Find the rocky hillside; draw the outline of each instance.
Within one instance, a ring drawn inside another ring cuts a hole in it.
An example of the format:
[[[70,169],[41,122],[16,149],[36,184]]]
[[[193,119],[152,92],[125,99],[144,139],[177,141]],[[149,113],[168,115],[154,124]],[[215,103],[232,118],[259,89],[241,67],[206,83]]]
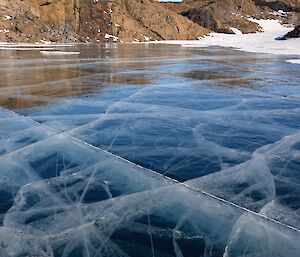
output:
[[[254,1],[257,6],[266,7],[270,8],[270,9],[278,11],[279,10],[281,10],[287,12],[300,12],[300,1],[298,0],[254,0]]]
[[[26,41],[33,42],[43,40],[58,41],[62,42],[71,41],[86,42],[90,37],[94,40],[100,40],[105,37],[105,34],[111,32],[110,24],[109,3],[104,1],[98,2],[91,0],[6,0],[1,0],[0,5],[0,29],[5,30],[5,32],[0,33],[0,41]]]
[[[208,30],[194,23],[188,19],[171,10],[167,9],[159,3],[148,0],[116,0],[114,1],[82,0],[0,0],[0,41],[29,42],[41,41],[76,42],[128,41],[138,40],[141,41],[149,40],[180,39],[194,39],[209,32]]]
[[[230,33],[235,32],[231,28],[236,28],[245,33],[255,32],[261,30],[257,24],[248,20],[248,16],[260,18],[273,17],[289,22],[296,19],[299,12],[300,4],[299,0],[193,0],[185,0],[181,3],[161,3],[151,0],[0,0],[0,41],[15,42],[39,42],[43,41],[64,42],[95,42],[116,41],[120,42],[180,39],[195,39],[212,31]],[[277,12],[280,10],[288,12],[288,14]]]
[[[118,0],[113,3],[112,8],[112,26],[113,34],[119,38],[126,41],[139,40],[139,41],[156,40],[195,39],[208,33],[210,31],[204,28],[184,17],[177,14],[173,11],[165,8],[162,4],[148,0]]]
[[[240,30],[244,33],[252,33],[260,30],[260,29],[257,23],[252,22],[247,19],[247,16],[261,13],[261,10],[250,0],[223,0],[221,1],[214,1],[204,2],[201,6],[197,7],[181,12],[182,15],[187,17],[196,23],[211,29],[216,32],[225,33],[234,33],[231,28],[235,28]]]
[[[171,9],[190,19],[194,22],[213,31],[223,33],[234,33],[233,28],[238,29],[244,33],[252,33],[260,30],[259,26],[256,23],[249,21],[249,17],[260,19],[268,19],[268,18],[281,20],[286,23],[291,23],[297,19],[297,15],[299,15],[300,4],[300,0],[284,0],[280,1],[274,0],[221,0],[223,1],[215,0],[186,0],[179,4],[169,3],[165,4],[166,7]]]

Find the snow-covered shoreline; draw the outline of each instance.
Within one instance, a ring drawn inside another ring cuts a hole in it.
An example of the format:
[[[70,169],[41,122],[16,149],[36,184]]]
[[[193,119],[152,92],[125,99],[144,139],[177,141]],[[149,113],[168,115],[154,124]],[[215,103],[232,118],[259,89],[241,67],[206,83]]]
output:
[[[158,41],[153,43],[170,44],[178,44],[184,47],[208,47],[213,46],[228,47],[247,52],[272,54],[293,55],[297,56],[300,55],[300,39],[292,39],[279,41],[274,38],[285,35],[287,32],[292,30],[292,27],[287,27],[282,25],[279,21],[275,20],[252,20],[260,24],[259,25],[263,28],[263,32],[250,34],[244,34],[240,33],[232,34],[212,33],[209,35],[198,40],[189,41],[185,40],[181,41]]]
[[[286,61],[289,63],[295,64],[299,64],[300,66],[300,59],[291,59]]]
[[[276,37],[285,35],[288,32],[292,30],[292,27],[283,26],[278,20],[260,20],[250,19],[250,20],[258,23],[263,28],[263,32],[248,34],[242,34],[239,30],[232,28],[236,34],[232,34],[212,33],[198,40],[182,40],[152,41],[146,43],[155,44],[173,44],[180,45],[183,47],[201,47],[199,48],[215,46],[226,47],[247,52],[255,53],[276,54],[287,55],[300,56],[300,38],[296,39],[282,40],[275,40]],[[10,43],[0,42],[0,50],[17,50],[21,51],[34,50],[59,52],[54,49],[60,47],[70,47],[77,44],[57,44],[44,41],[37,43]],[[290,63],[299,64],[298,58],[293,60],[286,60]]]

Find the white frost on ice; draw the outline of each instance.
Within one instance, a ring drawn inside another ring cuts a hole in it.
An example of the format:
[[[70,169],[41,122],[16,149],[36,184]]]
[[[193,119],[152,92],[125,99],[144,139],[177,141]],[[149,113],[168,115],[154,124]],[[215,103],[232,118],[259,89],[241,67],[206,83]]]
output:
[[[81,53],[79,52],[73,52],[57,51],[41,51],[39,52],[43,55],[78,55]]]
[[[51,47],[71,47],[75,45],[69,44],[59,44],[53,43],[49,41],[47,41],[41,40],[41,42],[31,43],[14,43],[0,42],[0,47],[6,47],[11,48],[20,47],[25,47],[29,48],[30,47],[34,48],[39,47],[49,47],[47,46],[51,45]]]
[[[35,51],[33,50],[40,51],[48,51],[55,50],[55,48],[62,47],[71,47],[75,45],[67,44],[56,44],[49,41],[41,40],[41,42],[31,43],[10,43],[0,42],[0,50],[4,50],[23,51]],[[1,33],[1,29],[0,31]]]
[[[40,50],[54,50],[54,48],[49,48],[37,47],[33,48],[35,47],[10,47],[4,46],[6,47],[0,47],[0,50],[5,50],[20,51],[25,51]]]

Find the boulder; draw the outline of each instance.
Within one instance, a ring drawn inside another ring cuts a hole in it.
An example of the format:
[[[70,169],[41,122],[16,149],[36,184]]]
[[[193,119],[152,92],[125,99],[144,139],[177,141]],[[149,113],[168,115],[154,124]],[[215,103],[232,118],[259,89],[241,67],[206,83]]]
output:
[[[254,0],[254,3],[258,6],[267,7],[275,11],[279,11],[280,10],[286,12],[300,12],[300,1],[298,0]]]
[[[254,4],[251,0],[223,0],[221,1],[216,0],[212,1],[193,1],[191,6],[198,6],[188,10],[182,11],[181,14],[186,17],[190,19],[194,22],[202,26],[212,30],[216,32],[223,33],[234,33],[231,28],[239,29],[243,33],[253,33],[261,30],[258,24],[248,20],[247,17],[248,15],[252,15],[260,11]],[[204,3],[201,5],[198,3],[200,2]]]
[[[281,38],[283,39],[281,40],[284,40],[292,38],[300,38],[300,25],[299,25],[294,28],[295,29],[289,32]]]
[[[208,30],[171,10],[167,9],[159,3],[148,0],[116,0],[112,5],[112,25],[113,35],[125,41],[137,41],[160,40],[188,40],[195,39],[208,33]]]

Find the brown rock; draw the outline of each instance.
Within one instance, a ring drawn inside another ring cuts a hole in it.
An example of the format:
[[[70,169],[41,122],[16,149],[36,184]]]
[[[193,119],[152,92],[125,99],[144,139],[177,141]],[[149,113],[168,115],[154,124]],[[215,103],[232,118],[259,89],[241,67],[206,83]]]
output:
[[[300,12],[300,1],[298,0],[254,0],[255,4],[258,6],[264,6],[276,11],[281,10],[287,12]]]
[[[172,11],[165,8],[160,4],[149,0],[116,0],[112,6],[112,14],[113,34],[121,39],[125,41],[131,41],[135,40],[144,41],[148,39],[155,40],[195,39],[208,33],[208,30],[192,22],[188,19]]]
[[[123,41],[131,41],[136,39],[140,41],[148,40],[148,38],[161,40],[166,39],[195,39],[209,32],[203,28],[178,14],[165,8],[158,3],[150,0],[124,0],[104,1],[82,0],[0,0],[0,29],[8,29],[10,33],[10,41],[28,40],[32,42],[44,39],[59,42],[73,41],[88,42],[116,41],[117,37]],[[1,20],[6,15],[10,15],[14,18],[10,20]],[[0,33],[0,40],[9,41],[5,35]]]
[[[96,2],[92,1],[80,0],[79,3],[79,9],[77,25],[75,30],[78,37],[80,41],[85,42],[97,42],[105,40],[105,34],[112,34],[111,21],[111,11],[109,2],[102,1]]]
[[[197,7],[181,12],[182,15],[187,17],[196,23],[200,25],[210,29],[216,32],[223,33],[232,33],[234,32],[229,28],[233,27],[240,30],[244,33],[251,33],[259,31],[260,27],[255,23],[248,20],[246,16],[258,13],[260,13],[260,11],[254,4],[252,0],[241,0],[203,1],[190,1],[190,4]]]
[[[285,36],[281,39],[284,40],[292,38],[300,38],[300,25],[299,25],[295,27],[295,29],[289,32],[285,35],[283,35]]]
[[[291,23],[294,19],[288,17],[298,17],[296,12],[300,7],[300,0],[196,0],[186,0],[181,4],[167,3],[162,4],[153,0],[109,0],[103,1],[83,0],[0,0],[0,41],[19,42],[33,42],[43,40],[49,40],[57,42],[80,42],[133,41],[195,39],[206,34],[211,30],[224,33],[233,33],[231,27],[239,29],[244,33],[251,33],[259,30],[259,26],[255,23],[249,21],[247,17],[251,16],[260,18],[273,17],[270,13],[281,8],[285,10],[293,10],[292,14],[285,18],[285,22]]]
[[[259,31],[261,28],[255,23],[248,20],[249,16],[261,19],[270,19],[268,18],[278,19],[285,23],[293,23],[294,17],[299,9],[300,7],[300,1],[298,0],[235,0],[185,0],[181,3],[169,3],[163,4],[167,7],[180,13],[200,25],[210,29],[216,32],[229,33],[233,33],[230,28],[233,27],[238,29],[245,33],[251,33]],[[288,11],[293,11],[285,15],[277,15],[273,12],[279,10]]]

